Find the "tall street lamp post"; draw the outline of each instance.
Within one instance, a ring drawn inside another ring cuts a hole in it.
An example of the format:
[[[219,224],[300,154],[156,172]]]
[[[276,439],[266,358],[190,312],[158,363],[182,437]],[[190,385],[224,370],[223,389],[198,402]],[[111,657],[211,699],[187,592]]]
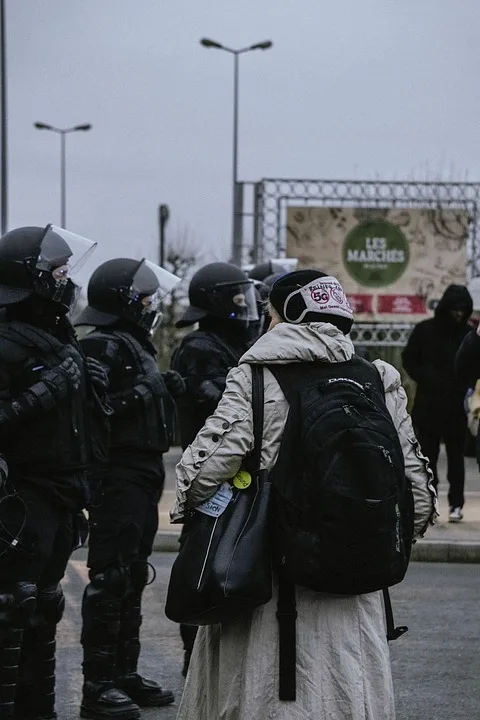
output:
[[[40,122],[35,122],[34,127],[41,130],[47,130],[60,134],[61,146],[60,178],[61,200],[61,227],[66,228],[66,135],[73,132],[82,131],[88,131],[92,128],[92,124],[83,124],[67,128],[59,128]]]
[[[1,83],[0,95],[1,113],[0,129],[1,135],[1,162],[0,173],[1,195],[1,234],[3,235],[7,230],[8,196],[7,187],[8,183],[7,170],[7,85],[6,62],[6,44],[5,15],[4,0],[0,0],[0,61]]]
[[[269,40],[257,43],[245,48],[237,49],[230,48],[208,38],[203,38],[199,41],[203,47],[217,49],[226,51],[234,56],[234,83],[233,122],[233,159],[232,218],[232,259],[236,264],[241,265],[241,253],[242,249],[241,244],[240,219],[237,214],[236,209],[236,192],[238,180],[238,105],[239,83],[239,55],[256,50],[267,50],[272,47],[273,43]]]

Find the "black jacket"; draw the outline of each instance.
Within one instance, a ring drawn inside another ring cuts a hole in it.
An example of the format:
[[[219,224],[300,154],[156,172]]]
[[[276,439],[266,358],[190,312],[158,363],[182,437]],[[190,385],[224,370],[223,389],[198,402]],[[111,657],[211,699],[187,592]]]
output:
[[[466,287],[458,285],[450,285],[445,291],[437,307],[433,318],[421,322],[414,328],[402,355],[404,369],[417,384],[412,414],[413,423],[417,426],[437,427],[458,427],[460,433],[464,433],[465,417],[463,404],[464,394],[464,386],[456,378],[454,366],[456,354],[465,336],[470,331],[467,321],[472,311],[472,300]],[[450,311],[455,309],[464,309],[464,318],[459,322],[450,317]]]
[[[123,479],[151,488],[161,489],[164,481],[163,453],[168,450],[170,441],[167,419],[172,413],[173,400],[167,390],[155,358],[155,350],[144,332],[133,333],[131,327],[128,331],[119,329],[103,328],[85,335],[80,342],[85,353],[101,362],[108,375],[109,383],[107,401],[113,412],[111,416],[108,460],[94,468],[92,475],[96,478],[115,481]]]
[[[85,505],[86,495],[86,470],[91,459],[88,434],[88,385],[82,354],[73,334],[66,343],[51,333],[32,325],[17,321],[0,324],[0,452],[5,456],[9,469],[9,477],[18,488],[24,483],[38,485],[53,502],[77,510]],[[73,358],[81,371],[82,378],[78,390],[69,392],[65,397],[59,398],[40,391],[30,403],[22,403],[22,398],[29,394],[29,388],[42,388],[42,372],[56,366],[69,357]]]
[[[217,331],[198,329],[186,335],[172,357],[171,367],[185,379],[187,389],[186,393],[178,398],[177,405],[182,447],[184,449],[192,442],[208,417],[214,412],[225,388],[227,375],[230,369],[236,366],[241,356],[247,350],[248,340],[246,335],[234,344],[230,335]]]
[[[480,377],[480,339],[475,330],[471,330],[465,337],[457,353],[455,361],[455,371],[458,382],[461,384],[465,391],[469,388],[473,388]]]

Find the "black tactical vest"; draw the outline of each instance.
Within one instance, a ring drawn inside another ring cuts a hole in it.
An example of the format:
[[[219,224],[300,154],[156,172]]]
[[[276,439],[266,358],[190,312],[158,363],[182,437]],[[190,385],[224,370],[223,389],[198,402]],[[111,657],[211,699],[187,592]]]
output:
[[[110,417],[111,431],[111,458],[115,453],[115,448],[130,448],[135,450],[164,453],[169,450],[170,440],[167,424],[168,408],[172,401],[163,381],[161,372],[153,355],[129,333],[116,330],[108,331],[94,331],[87,336],[91,339],[99,339],[105,341],[105,354],[110,357],[96,358],[110,366],[115,363],[115,355],[122,355],[124,371],[121,378],[112,373],[110,377],[109,393],[114,394],[131,391],[135,398],[126,400],[129,409],[123,413],[115,413]],[[146,376],[155,382],[154,390],[149,384],[143,384],[142,379]]]
[[[82,381],[78,390],[59,400],[53,408],[32,418],[27,417],[10,433],[2,440],[9,464],[40,476],[47,476],[85,470],[89,461],[89,456],[86,432],[87,422],[86,384],[83,369],[83,357],[75,344],[63,344],[49,333],[34,326],[14,321],[0,325],[0,362],[3,372],[1,394],[6,401],[13,399],[41,380],[42,371],[56,366],[69,357],[73,358],[82,371]]]

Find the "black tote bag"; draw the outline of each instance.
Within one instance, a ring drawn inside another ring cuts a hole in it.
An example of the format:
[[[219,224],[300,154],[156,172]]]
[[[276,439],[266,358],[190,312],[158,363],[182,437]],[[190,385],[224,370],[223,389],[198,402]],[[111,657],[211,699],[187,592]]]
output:
[[[213,517],[194,510],[188,520],[186,536],[172,568],[166,601],[165,612],[168,618],[178,623],[197,625],[206,625],[220,623],[236,615],[269,601],[272,595],[272,584],[270,538],[270,502],[271,486],[267,471],[259,469],[262,443],[264,401],[263,366],[252,365],[252,401],[254,436],[254,448],[244,467],[252,474],[252,481],[248,488],[239,490],[233,487],[233,496],[221,515]]]

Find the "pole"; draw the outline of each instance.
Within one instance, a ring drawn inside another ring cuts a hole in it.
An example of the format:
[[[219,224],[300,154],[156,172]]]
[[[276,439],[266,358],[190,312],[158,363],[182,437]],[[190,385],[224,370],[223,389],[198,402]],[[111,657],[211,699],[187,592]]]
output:
[[[238,106],[239,84],[239,53],[234,52],[234,78],[233,131],[233,147],[232,164],[233,176],[232,199],[232,258],[234,263],[241,264],[241,257],[239,257],[239,250],[237,240],[238,233],[237,230],[237,223],[236,190],[238,179]]]
[[[61,169],[60,167],[61,175],[60,181],[61,183],[61,227],[66,229],[66,135],[65,131],[60,133],[61,143]]]
[[[1,195],[1,232],[2,236],[7,230],[8,224],[8,191],[7,186],[8,182],[7,169],[7,81],[6,66],[5,15],[4,0],[0,0],[0,32],[1,92],[1,167],[0,171]]]
[[[161,204],[159,207],[159,265],[164,268],[165,256],[165,229],[170,215],[169,206],[165,204]]]

